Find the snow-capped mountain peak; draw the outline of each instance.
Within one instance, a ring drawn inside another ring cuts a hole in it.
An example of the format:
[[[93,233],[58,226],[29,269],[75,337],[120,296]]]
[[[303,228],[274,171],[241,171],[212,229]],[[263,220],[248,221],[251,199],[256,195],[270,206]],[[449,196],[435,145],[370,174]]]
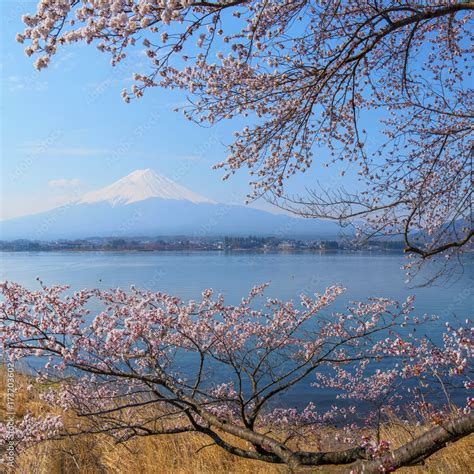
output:
[[[145,200],[151,198],[158,198],[172,200],[189,201],[193,203],[214,203],[213,201],[190,190],[166,177],[161,175],[150,169],[146,169],[135,171],[104,188],[86,193],[78,202],[78,204],[88,204],[100,202],[108,202],[114,205],[125,205]]]
[[[326,223],[310,219],[296,219],[286,215],[278,215],[244,206],[214,203],[173,181],[150,170],[137,170],[112,184],[101,189],[85,194],[80,200],[37,214],[0,221],[0,240],[25,239],[35,241],[57,239],[73,239],[93,237],[184,236],[198,237],[232,235],[275,235],[276,230],[284,228],[290,229],[294,235],[307,235],[314,239],[315,235],[336,235],[339,228],[332,222]]]

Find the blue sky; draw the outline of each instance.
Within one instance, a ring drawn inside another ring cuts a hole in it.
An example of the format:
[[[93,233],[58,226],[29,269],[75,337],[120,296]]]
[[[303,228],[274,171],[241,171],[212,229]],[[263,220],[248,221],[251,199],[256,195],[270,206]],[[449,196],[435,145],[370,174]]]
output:
[[[148,91],[143,98],[126,105],[122,100],[119,92],[125,87],[130,87],[133,72],[147,70],[148,60],[136,50],[119,68],[110,67],[109,56],[98,51],[94,46],[74,45],[60,50],[48,68],[39,72],[34,69],[33,60],[24,54],[24,46],[15,41],[16,33],[23,30],[21,15],[35,11],[35,2],[1,0],[1,36],[0,43],[2,100],[1,219],[39,212],[68,201],[87,191],[106,185],[137,169],[151,168],[200,193],[220,202],[242,202],[247,194],[249,177],[244,169],[230,181],[222,182],[222,170],[211,170],[212,165],[223,160],[226,154],[225,144],[232,140],[232,131],[244,122],[223,123],[211,128],[203,128],[186,120],[181,113],[174,113],[172,109],[185,100],[184,93],[167,91],[156,88]],[[338,171],[325,172],[320,168],[313,167],[310,173],[293,179],[290,189],[295,190],[313,184],[316,178],[324,180],[338,176]],[[263,202],[256,207],[265,207]]]

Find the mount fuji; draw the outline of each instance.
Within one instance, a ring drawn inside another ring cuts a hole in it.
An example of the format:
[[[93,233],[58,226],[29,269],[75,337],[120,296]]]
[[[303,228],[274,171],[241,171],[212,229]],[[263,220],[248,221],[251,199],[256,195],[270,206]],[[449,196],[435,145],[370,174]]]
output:
[[[77,200],[70,203],[42,213],[6,220],[0,222],[0,239],[5,240],[23,239],[34,240],[71,239],[93,237],[123,237],[184,235],[198,237],[206,237],[228,235],[273,235],[281,237],[305,237],[309,238],[332,237],[337,235],[339,228],[336,224],[326,221],[295,218],[283,214],[279,215],[245,206],[219,203],[198,194],[150,169],[137,170],[106,187],[87,193]]]
[[[152,198],[158,198],[170,200],[187,201],[197,204],[200,203],[206,203],[215,204],[215,202],[197,194],[182,186],[166,177],[162,176],[150,169],[137,170],[112,184],[99,190],[87,193],[78,202],[78,204],[88,204],[100,202],[109,202],[112,206],[119,205],[130,204]]]

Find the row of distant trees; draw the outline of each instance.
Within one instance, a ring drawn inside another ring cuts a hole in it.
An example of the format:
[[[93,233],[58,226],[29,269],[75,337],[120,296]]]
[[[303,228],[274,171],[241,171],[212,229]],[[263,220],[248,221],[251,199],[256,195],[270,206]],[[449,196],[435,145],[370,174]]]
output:
[[[321,240],[315,241],[310,241],[290,239],[282,239],[274,237],[258,237],[254,236],[244,237],[231,237],[225,236],[223,241],[215,239],[201,240],[190,240],[183,238],[162,240],[148,238],[144,240],[112,238],[95,239],[91,240],[84,239],[41,242],[22,239],[10,241],[0,241],[0,251],[47,251],[70,250],[187,250],[197,250],[268,249],[277,249],[282,246],[297,249],[326,249],[330,250],[347,249],[351,250],[358,249],[373,249],[402,251],[405,245],[403,241],[383,240],[369,240],[362,245],[352,241]]]

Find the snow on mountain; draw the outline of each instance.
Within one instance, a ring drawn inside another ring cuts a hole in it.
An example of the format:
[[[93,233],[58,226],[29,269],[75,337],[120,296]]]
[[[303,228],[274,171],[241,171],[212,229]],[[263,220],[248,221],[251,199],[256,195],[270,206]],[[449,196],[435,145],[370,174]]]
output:
[[[0,221],[0,240],[26,239],[31,240],[48,240],[62,238],[81,238],[85,237],[185,235],[197,237],[204,237],[220,235],[248,235],[305,236],[313,238],[317,236],[335,236],[339,229],[335,223],[310,219],[298,219],[282,214],[278,215],[246,206],[217,203],[188,189],[149,169],[136,171],[108,186],[86,194],[79,200],[42,213]]]
[[[103,202],[108,202],[113,205],[125,205],[145,200],[151,198],[159,198],[169,200],[189,201],[196,204],[201,203],[208,203],[213,204],[213,201],[190,190],[166,177],[161,175],[150,169],[146,169],[135,171],[106,187],[85,194],[78,202],[78,204],[89,204]]]

